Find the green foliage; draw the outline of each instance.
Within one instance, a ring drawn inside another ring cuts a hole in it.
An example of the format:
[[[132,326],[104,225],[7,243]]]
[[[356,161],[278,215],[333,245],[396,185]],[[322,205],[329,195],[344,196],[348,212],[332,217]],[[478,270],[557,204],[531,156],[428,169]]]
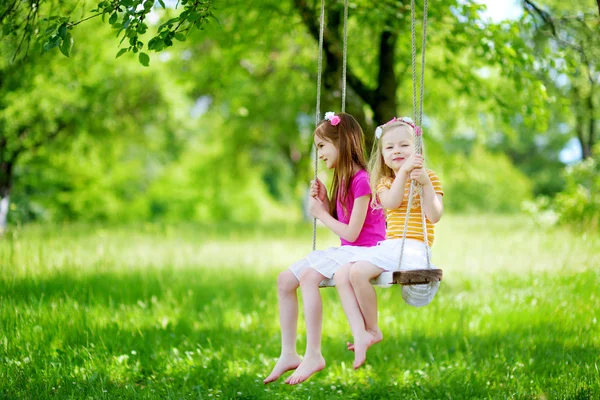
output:
[[[251,4],[241,0],[222,3],[216,11],[210,1],[183,1],[179,10],[137,0],[95,2],[95,12],[79,14],[73,3],[44,0],[31,21],[22,11],[10,10],[11,0],[0,5],[3,26],[2,57],[0,64],[0,143],[8,142],[0,161],[19,153],[13,193],[12,221],[45,220],[207,220],[248,221],[283,215],[282,208],[297,216],[301,197],[312,174],[311,152],[317,63],[316,43],[293,1],[262,0]],[[559,86],[551,75],[565,73],[571,82],[582,85],[582,99],[591,93],[584,84],[586,76],[572,52],[566,55],[567,66],[559,62],[563,54],[534,35],[537,21],[529,15],[518,21],[495,24],[481,21],[481,3],[457,1],[430,2],[425,95],[426,136],[433,144],[428,162],[444,177],[447,210],[513,210],[532,194],[554,195],[565,187],[558,153],[573,135],[577,119],[572,111],[584,106],[571,100],[570,85]],[[399,115],[411,115],[410,32],[409,3],[358,1],[350,2],[349,40],[349,68],[370,90],[376,87],[380,64],[377,39],[385,28],[398,33],[395,63]],[[339,110],[339,77],[334,77],[324,88],[323,109]],[[372,139],[373,111],[349,87],[349,99],[366,113],[365,132]],[[33,46],[28,58],[16,57],[24,29],[28,29]],[[189,113],[195,102],[203,97],[209,104],[201,116]],[[342,2],[327,3],[330,23],[341,9]],[[44,43],[49,51],[56,47],[71,58],[61,57],[58,51],[42,52]],[[218,11],[219,23],[206,23]],[[163,53],[150,59],[150,50]],[[151,68],[140,70],[138,62]]]
[[[560,108],[555,107],[549,108],[563,113],[562,120],[570,126],[572,135],[578,139],[584,157],[589,157],[592,153],[592,145],[596,143],[599,133],[594,121],[600,119],[600,113],[594,105],[600,103],[600,93],[596,87],[600,77],[598,62],[600,58],[600,12],[596,4],[581,0],[566,3],[556,0],[551,0],[536,8],[525,5],[526,12],[520,23],[525,26],[520,35],[531,52],[526,68],[545,90],[540,98],[542,106],[548,102],[556,103]],[[533,98],[534,104],[539,103]]]
[[[554,201],[555,206],[561,222],[589,228],[593,229],[600,230],[600,162],[600,158],[596,159],[590,157],[578,164],[568,167],[565,173],[565,177],[567,185],[565,190],[557,195]]]
[[[443,159],[434,161],[434,165],[439,163],[441,167],[440,173],[445,193],[444,204],[449,210],[458,211],[478,211],[511,212],[519,210],[523,201],[531,197],[531,183],[525,175],[518,171],[505,155],[489,153],[480,146],[475,146],[470,154],[457,153],[452,155],[446,155]]]
[[[116,222],[121,221],[136,221],[148,219],[149,215],[148,207],[143,198],[144,187],[153,176],[147,159],[127,142],[116,140],[104,143],[87,135],[79,135],[58,153],[57,146],[47,146],[18,168],[13,206],[16,212],[10,216],[12,222],[26,222],[30,220],[53,221],[71,220]]]
[[[74,43],[72,31],[81,23],[99,16],[111,26],[117,37],[121,37],[120,44],[125,42],[126,46],[117,53],[117,58],[127,52],[138,53],[144,48],[145,42],[141,39],[149,29],[147,16],[154,10],[154,0],[105,0],[97,3],[95,8],[88,12],[88,5],[82,3],[80,11],[77,2],[61,2],[54,0],[41,0],[31,4],[30,8],[20,6],[20,0],[8,0],[0,4],[2,37],[7,37],[27,45],[27,53],[31,44],[35,52],[42,50],[46,52],[58,47],[63,55],[69,57]],[[213,11],[212,0],[182,0],[177,2],[177,7],[181,7],[180,13],[159,26],[156,35],[149,39],[147,46],[148,50],[160,51],[173,45],[173,39],[183,41],[188,33],[195,29],[200,29],[211,20],[216,20]],[[139,55],[139,63],[148,67],[148,57]],[[25,50],[20,45],[13,50],[15,58]],[[165,9],[164,0],[159,0],[160,5]],[[81,15],[86,15],[78,20]]]
[[[224,123],[217,112],[202,120],[190,116],[191,100],[184,91],[184,85],[170,80],[165,62],[159,62],[149,71],[141,71],[129,60],[114,62],[111,46],[87,46],[91,30],[99,38],[108,31],[101,25],[92,22],[78,30],[83,35],[82,46],[74,52],[73,62],[64,64],[52,53],[19,61],[24,68],[7,69],[9,79],[3,87],[4,107],[0,108],[0,138],[9,142],[8,152],[19,152],[19,164],[15,167],[10,222],[19,223],[33,220],[52,221],[74,220],[107,222],[160,219],[172,220],[237,221],[255,221],[271,218],[297,218],[299,207],[295,204],[289,210],[275,204],[263,182],[263,174],[272,176],[273,194],[282,200],[281,187],[288,187],[278,176],[294,177],[286,169],[277,167],[280,159],[266,164],[254,151],[265,144],[264,127],[272,129],[271,124],[253,127],[247,119],[248,110],[235,97],[231,105],[233,112]],[[252,121],[260,121],[260,116],[251,107]],[[293,116],[290,120],[290,130],[296,128]],[[249,87],[258,98],[259,88]],[[44,62],[45,68],[36,68]]]
[[[19,161],[14,165],[11,222],[23,222],[38,218],[46,221],[70,219],[115,221],[150,218],[149,208],[144,193],[163,165],[176,158],[182,143],[190,132],[185,112],[190,106],[182,88],[170,80],[160,64],[152,70],[142,71],[134,60],[115,61],[112,47],[87,45],[93,31],[96,38],[111,37],[108,29],[93,22],[81,28],[83,46],[75,51],[70,62],[63,64],[65,59],[51,53],[18,61],[17,65],[0,70],[8,76],[0,89],[2,103],[0,117],[0,161]]]
[[[566,187],[565,190],[557,195],[554,200],[552,206],[559,217],[559,221],[565,224],[569,224],[585,228],[600,230],[600,156],[595,156],[584,160],[581,162],[568,167],[565,172]],[[596,154],[600,153],[596,150]]]
[[[316,57],[314,43],[293,8],[291,2],[265,1],[264,8],[247,10],[243,1],[225,3],[220,10],[221,25],[210,24],[202,34],[196,33],[172,49],[173,58],[168,64],[194,96],[210,99],[210,106],[198,121],[201,126],[215,126],[215,132],[209,137],[216,142],[224,142],[223,151],[235,151],[234,159],[240,155],[247,158],[250,165],[259,171],[262,180],[275,200],[298,207],[298,190],[304,189],[311,175],[311,161],[309,157],[313,144],[315,77]],[[225,121],[215,125],[212,121]]]
[[[147,196],[152,218],[166,221],[231,222],[252,222],[291,219],[295,220],[298,216],[298,206],[287,209],[273,200],[261,178],[264,167],[247,168],[253,163],[248,153],[241,152],[239,148],[231,145],[226,135],[227,125],[223,122],[213,121],[204,127],[201,139],[188,142],[185,150],[177,161],[170,164],[157,178],[149,188]]]
[[[563,175],[566,183],[565,189],[553,198],[542,197],[531,203],[527,204],[525,208],[536,221],[547,224],[560,223],[586,230],[600,230],[600,157],[596,155],[566,168]],[[597,149],[595,154],[600,153]]]
[[[558,159],[558,154],[570,138],[577,138],[585,157],[590,154],[590,144],[597,141],[598,130],[593,121],[600,118],[596,104],[600,103],[600,95],[595,84],[600,77],[597,66],[600,31],[598,9],[594,2],[577,1],[566,3],[552,0],[541,2],[523,2],[525,12],[520,20],[488,25],[487,34],[474,42],[473,50],[477,57],[488,61],[488,65],[478,71],[487,78],[481,92],[486,95],[474,102],[484,102],[468,108],[479,110],[476,124],[488,132],[487,143],[490,148],[505,152],[520,169],[532,179],[534,194],[552,196],[564,189],[564,182],[561,177],[564,166]]]

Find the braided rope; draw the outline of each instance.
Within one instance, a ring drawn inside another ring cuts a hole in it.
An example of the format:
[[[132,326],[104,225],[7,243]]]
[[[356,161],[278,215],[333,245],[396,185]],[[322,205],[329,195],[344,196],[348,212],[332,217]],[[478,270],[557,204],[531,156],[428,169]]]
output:
[[[425,61],[426,37],[428,0],[424,0],[424,7],[423,28],[420,85],[420,100],[417,104],[416,38],[416,31],[415,26],[416,22],[415,13],[415,0],[411,0],[411,33],[412,55],[413,104],[413,113],[415,124],[415,129],[421,129],[421,134],[415,136],[415,154],[422,154],[422,125],[423,109],[424,87]],[[428,234],[423,201],[422,186],[412,179],[410,186],[408,199],[399,260],[398,269],[401,267],[403,258],[409,218],[415,192],[419,195],[421,211],[421,215],[424,237],[424,242],[427,265],[428,270],[431,268],[430,256],[428,249]]]
[[[315,113],[315,127],[318,125],[321,119],[321,114],[320,110],[321,106],[321,89],[323,53],[324,20],[324,0],[321,0],[320,20],[319,43],[318,63],[317,86],[316,108]],[[314,152],[314,180],[317,181],[318,165],[318,150],[315,145]],[[317,222],[316,218],[313,218],[312,246],[312,250],[316,251],[316,230]]]
[[[343,56],[342,79],[342,93],[341,108],[341,112],[344,113],[346,104],[346,86],[347,64],[347,38],[348,4],[348,0],[345,0],[344,5],[344,22],[343,45]]]
[[[420,91],[420,98],[419,119],[414,121],[418,122],[418,126],[422,125],[423,110],[424,88],[425,63],[426,61],[425,57],[426,51],[426,41],[427,27],[428,5],[428,0],[424,0],[424,11],[423,22],[422,45],[421,70]],[[415,47],[413,44],[413,48]],[[414,30],[414,23],[413,28]]]

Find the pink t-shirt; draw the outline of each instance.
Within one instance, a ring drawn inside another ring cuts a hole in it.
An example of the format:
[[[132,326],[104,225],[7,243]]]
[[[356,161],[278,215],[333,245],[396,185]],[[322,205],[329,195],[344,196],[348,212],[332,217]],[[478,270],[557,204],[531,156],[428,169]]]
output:
[[[386,230],[385,221],[385,215],[383,209],[373,209],[369,202],[369,208],[361,231],[358,237],[353,243],[341,238],[341,245],[363,246],[367,247],[376,245],[380,241],[385,240],[385,234]],[[337,213],[337,219],[341,222],[347,224],[349,223],[355,199],[364,196],[370,196],[371,192],[368,173],[364,170],[360,170],[353,177],[349,192],[344,200],[346,204],[346,212],[344,212],[341,201],[341,196],[338,194],[336,205]]]

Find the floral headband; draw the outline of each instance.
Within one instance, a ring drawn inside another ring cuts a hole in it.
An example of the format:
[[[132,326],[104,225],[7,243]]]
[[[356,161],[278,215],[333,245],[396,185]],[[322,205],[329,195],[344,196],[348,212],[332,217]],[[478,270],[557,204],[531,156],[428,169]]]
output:
[[[398,118],[394,117],[394,118],[384,124],[377,127],[375,131],[375,135],[377,139],[380,139],[383,133],[383,127],[391,123],[395,122],[399,122],[409,126],[415,130],[415,135],[420,136],[422,135],[422,131],[421,127],[417,126],[416,125],[413,120],[409,117],[402,117]]]
[[[324,120],[326,120],[330,122],[332,126],[336,126],[341,122],[341,118],[340,117],[335,115],[335,113],[330,111],[325,113]]]

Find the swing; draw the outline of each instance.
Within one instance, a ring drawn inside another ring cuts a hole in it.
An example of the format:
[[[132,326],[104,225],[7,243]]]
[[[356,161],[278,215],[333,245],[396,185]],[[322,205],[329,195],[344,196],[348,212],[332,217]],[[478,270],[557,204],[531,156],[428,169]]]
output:
[[[374,285],[387,287],[393,284],[405,286],[439,284],[443,275],[442,270],[432,268],[426,243],[428,243],[426,222],[426,218],[423,205],[422,186],[412,179],[410,186],[407,209],[402,237],[402,242],[398,265],[398,269],[401,268],[410,212],[415,191],[420,196],[421,216],[424,238],[424,245],[427,265],[425,269],[386,271],[370,282]],[[424,0],[424,7],[421,69],[420,84],[420,98],[419,109],[417,113],[416,45],[415,24],[415,0],[411,0],[411,22],[412,56],[413,102],[413,113],[416,129],[421,130],[423,110],[424,76],[427,19],[428,1]],[[324,0],[321,3],[317,86],[316,125],[320,122],[320,100],[324,22]],[[347,34],[348,0],[345,0],[344,5],[343,63],[342,70],[342,99],[341,110],[345,113],[346,89],[347,50]],[[405,298],[408,303],[414,305],[424,305],[430,302],[436,290],[431,294],[425,292],[429,290],[429,285],[419,290],[417,286],[413,291],[417,296],[430,298],[425,303],[413,304],[410,300],[411,294],[407,292],[409,299]],[[415,153],[422,154],[422,135],[418,133],[415,137]],[[325,279],[320,283],[320,287],[334,287],[335,283],[333,279]],[[316,217],[313,221],[313,231],[312,250],[316,250]],[[316,155],[314,161],[314,178],[316,181],[318,164]],[[405,293],[403,289],[403,298]]]

